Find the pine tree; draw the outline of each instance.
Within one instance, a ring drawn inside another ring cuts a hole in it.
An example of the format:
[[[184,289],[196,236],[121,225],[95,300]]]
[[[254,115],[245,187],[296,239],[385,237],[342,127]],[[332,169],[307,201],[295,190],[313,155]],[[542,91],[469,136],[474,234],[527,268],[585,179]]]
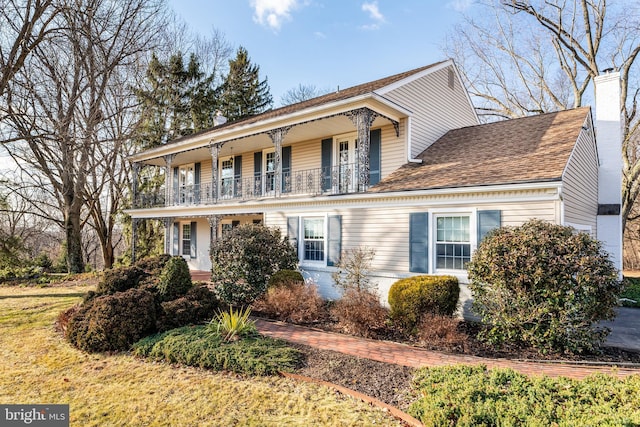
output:
[[[229,72],[221,88],[222,92],[220,102],[222,112],[230,121],[240,119],[261,113],[270,109],[272,105],[273,101],[269,86],[266,78],[260,82],[259,73],[259,66],[251,63],[247,50],[241,46],[237,52],[236,58],[229,61]]]

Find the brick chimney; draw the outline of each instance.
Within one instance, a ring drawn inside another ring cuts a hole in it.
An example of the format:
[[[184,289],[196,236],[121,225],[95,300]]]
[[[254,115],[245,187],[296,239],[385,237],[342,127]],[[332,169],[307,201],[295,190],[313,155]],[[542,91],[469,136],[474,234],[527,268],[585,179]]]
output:
[[[597,146],[599,159],[598,180],[598,197],[597,238],[603,242],[604,249],[610,254],[610,258],[618,269],[621,279],[623,253],[622,248],[623,236],[621,210],[622,204],[622,139],[621,94],[620,73],[609,70],[605,70],[604,74],[595,77],[595,122]]]

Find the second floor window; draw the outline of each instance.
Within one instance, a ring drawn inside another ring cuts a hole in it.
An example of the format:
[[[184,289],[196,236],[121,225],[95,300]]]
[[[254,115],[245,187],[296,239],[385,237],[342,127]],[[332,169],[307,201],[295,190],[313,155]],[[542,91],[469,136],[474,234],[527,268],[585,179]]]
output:
[[[194,197],[195,171],[194,164],[184,165],[179,167],[179,199],[181,204],[188,203],[192,203]]]
[[[230,159],[222,161],[221,174],[221,197],[226,198],[233,197],[233,183],[234,179],[233,165],[233,161]]]

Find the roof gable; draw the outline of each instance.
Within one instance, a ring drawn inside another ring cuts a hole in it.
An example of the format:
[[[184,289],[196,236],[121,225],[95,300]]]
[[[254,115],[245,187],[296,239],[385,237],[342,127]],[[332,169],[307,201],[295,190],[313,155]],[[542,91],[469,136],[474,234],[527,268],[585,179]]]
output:
[[[451,130],[424,151],[418,157],[423,163],[413,163],[405,165],[382,180],[371,191],[376,192],[417,190],[552,181],[561,181],[563,173],[586,119],[590,113],[589,106],[575,109],[480,125]]]

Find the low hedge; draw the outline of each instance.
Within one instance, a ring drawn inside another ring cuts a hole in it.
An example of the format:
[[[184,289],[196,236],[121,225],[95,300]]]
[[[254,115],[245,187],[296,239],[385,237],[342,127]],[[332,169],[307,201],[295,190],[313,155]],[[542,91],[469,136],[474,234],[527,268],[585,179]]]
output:
[[[407,278],[396,281],[389,290],[388,299],[390,307],[390,317],[397,325],[412,331],[418,324],[422,315],[426,313],[431,314],[452,316],[457,309],[460,289],[457,278],[453,276],[420,275]]]
[[[292,371],[301,364],[302,354],[281,341],[263,337],[244,337],[240,340],[229,342],[224,341],[222,337],[204,326],[178,328],[142,339],[133,346],[134,355],[171,363],[177,363],[220,371],[226,371],[249,375],[274,375],[282,371]]]
[[[269,280],[267,285],[267,289],[271,289],[277,287],[288,287],[297,285],[301,283],[304,284],[304,279],[301,273],[295,270],[284,269],[278,271],[271,276]]]
[[[174,300],[162,302],[161,307],[157,322],[157,331],[163,331],[191,324],[196,324],[211,319],[219,308],[220,304],[214,293],[205,286],[195,286],[188,290],[185,295]]]
[[[83,350],[91,352],[116,351],[128,350],[132,344],[155,330],[156,316],[156,306],[154,295],[146,290],[138,289],[130,289],[124,292],[118,292],[112,295],[105,295],[96,297],[84,303],[71,317],[67,325],[65,337],[75,346]]]
[[[483,365],[473,366],[458,365],[449,367],[425,368],[419,370],[413,380],[413,388],[420,398],[411,404],[408,412],[428,426],[513,426],[517,425],[536,426],[623,426],[640,425],[640,407],[637,402],[640,391],[640,376],[634,375],[622,379],[600,374],[577,380],[562,377],[554,378],[522,375],[510,369],[488,369]]]

